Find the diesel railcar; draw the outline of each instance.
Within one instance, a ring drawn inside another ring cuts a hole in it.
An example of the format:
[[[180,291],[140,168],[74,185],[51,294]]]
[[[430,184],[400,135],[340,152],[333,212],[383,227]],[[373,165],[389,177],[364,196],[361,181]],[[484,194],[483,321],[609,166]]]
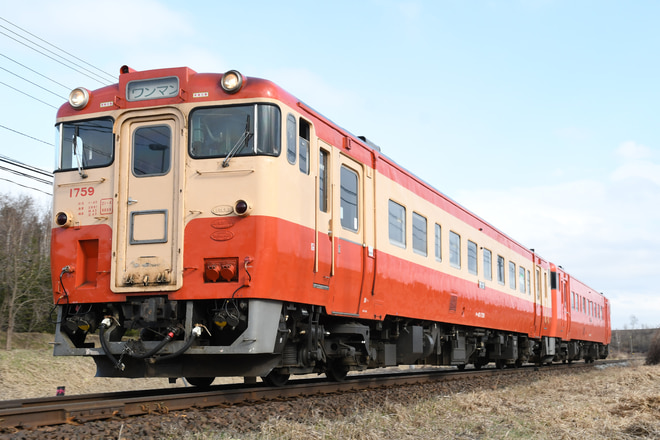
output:
[[[187,378],[193,384],[206,385],[218,376],[262,377],[270,384],[283,384],[291,374],[323,373],[339,381],[350,371],[405,364],[499,366],[606,358],[610,336],[610,312],[608,299],[470,212],[388,158],[369,139],[352,135],[270,81],[245,76],[234,69],[223,74],[197,73],[187,67],[141,71],[122,66],[117,83],[97,90],[75,89],[57,114],[58,151],[54,185],[51,265],[57,320],[54,355],[93,357],[98,376]]]

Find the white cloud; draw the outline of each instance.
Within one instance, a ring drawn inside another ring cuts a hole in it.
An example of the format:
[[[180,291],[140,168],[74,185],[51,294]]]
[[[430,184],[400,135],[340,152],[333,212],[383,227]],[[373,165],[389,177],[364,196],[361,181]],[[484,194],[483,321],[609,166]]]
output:
[[[648,147],[644,145],[639,144],[633,141],[625,141],[617,148],[616,153],[619,156],[625,159],[646,159],[652,157],[652,150]]]
[[[171,36],[176,35],[182,38],[190,38],[195,32],[188,14],[168,7],[162,2],[154,0],[116,0],[112,2],[92,2],[84,0],[63,0],[56,2],[44,0],[33,2],[33,8],[25,8],[17,11],[25,15],[15,17],[14,21],[17,25],[33,30],[38,30],[39,36],[61,41],[77,41],[79,53],[83,47],[100,44],[110,47],[111,45],[128,46],[135,42],[154,42],[154,50],[161,50],[171,42]]]
[[[613,302],[612,313],[613,325],[621,328],[631,314],[635,314],[643,324],[654,325],[660,323],[660,292],[652,292],[660,265],[660,190],[660,165],[650,161],[628,160],[600,180],[585,180],[561,183],[551,186],[496,189],[461,192],[456,198],[467,207],[524,245],[535,249],[543,257],[563,266],[567,271],[593,288],[606,294]],[[629,145],[618,149],[633,158],[648,154],[647,149]],[[633,303],[629,298],[637,298]]]

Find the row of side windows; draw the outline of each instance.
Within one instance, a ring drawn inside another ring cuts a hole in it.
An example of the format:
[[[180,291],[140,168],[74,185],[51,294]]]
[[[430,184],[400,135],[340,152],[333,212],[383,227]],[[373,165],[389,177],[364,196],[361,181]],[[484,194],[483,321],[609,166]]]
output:
[[[406,207],[390,199],[388,203],[389,230],[389,237],[390,243],[403,249],[407,249],[406,234]],[[412,251],[421,256],[428,256],[428,233],[427,218],[416,212],[412,212]],[[521,266],[517,267],[514,262],[509,261],[509,287],[514,290],[519,289],[521,293],[532,294],[531,279],[530,271]],[[449,262],[452,268],[461,269],[461,237],[458,233],[449,230]],[[469,273],[473,275],[479,275],[478,252],[479,248],[476,242],[467,239],[467,268]],[[490,249],[482,248],[482,276],[489,281],[493,281],[493,255]],[[442,262],[442,228],[440,224],[434,223],[434,254],[437,261]],[[503,256],[498,255],[496,273],[498,283],[505,286],[505,278],[506,262]]]
[[[576,311],[581,312],[588,315],[598,319],[603,319],[603,308],[601,305],[589,300],[585,297],[578,294],[572,291],[572,309]]]

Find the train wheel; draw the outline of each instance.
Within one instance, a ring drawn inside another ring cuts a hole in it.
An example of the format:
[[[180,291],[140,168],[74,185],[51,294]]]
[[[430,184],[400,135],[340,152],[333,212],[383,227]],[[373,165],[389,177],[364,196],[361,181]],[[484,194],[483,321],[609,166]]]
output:
[[[496,360],[496,368],[499,369],[504,369],[506,365],[506,363],[503,359],[500,359]]]
[[[212,383],[214,381],[215,377],[186,377],[187,382],[192,385],[197,387],[204,388],[209,387]]]
[[[458,364],[457,366],[458,370],[462,371],[466,368],[466,364]]]
[[[289,381],[290,375],[288,374],[280,373],[274,370],[266,376],[262,376],[262,379],[265,384],[272,387],[283,387]]]
[[[333,381],[337,382],[341,382],[345,380],[349,371],[346,367],[335,362],[329,364],[325,372],[327,378]]]

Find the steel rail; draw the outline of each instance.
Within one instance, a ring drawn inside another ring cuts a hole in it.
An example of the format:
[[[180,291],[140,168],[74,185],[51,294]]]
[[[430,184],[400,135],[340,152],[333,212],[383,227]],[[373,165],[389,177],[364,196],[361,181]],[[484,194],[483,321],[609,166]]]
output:
[[[172,411],[219,406],[227,406],[296,398],[322,394],[344,393],[397,386],[406,386],[441,381],[462,380],[472,376],[493,376],[514,375],[536,367],[532,365],[518,369],[502,369],[490,368],[460,371],[434,368],[394,374],[365,374],[349,376],[344,382],[328,382],[323,379],[304,379],[291,381],[286,387],[267,387],[262,384],[236,384],[213,386],[205,390],[194,388],[180,388],[96,394],[6,401],[0,401],[0,428],[28,428],[69,423],[78,424],[96,420],[116,417],[123,418],[148,414],[166,414]],[[579,363],[539,367],[537,371],[546,372],[562,368],[580,369],[612,363],[618,361],[600,361],[592,364]]]

